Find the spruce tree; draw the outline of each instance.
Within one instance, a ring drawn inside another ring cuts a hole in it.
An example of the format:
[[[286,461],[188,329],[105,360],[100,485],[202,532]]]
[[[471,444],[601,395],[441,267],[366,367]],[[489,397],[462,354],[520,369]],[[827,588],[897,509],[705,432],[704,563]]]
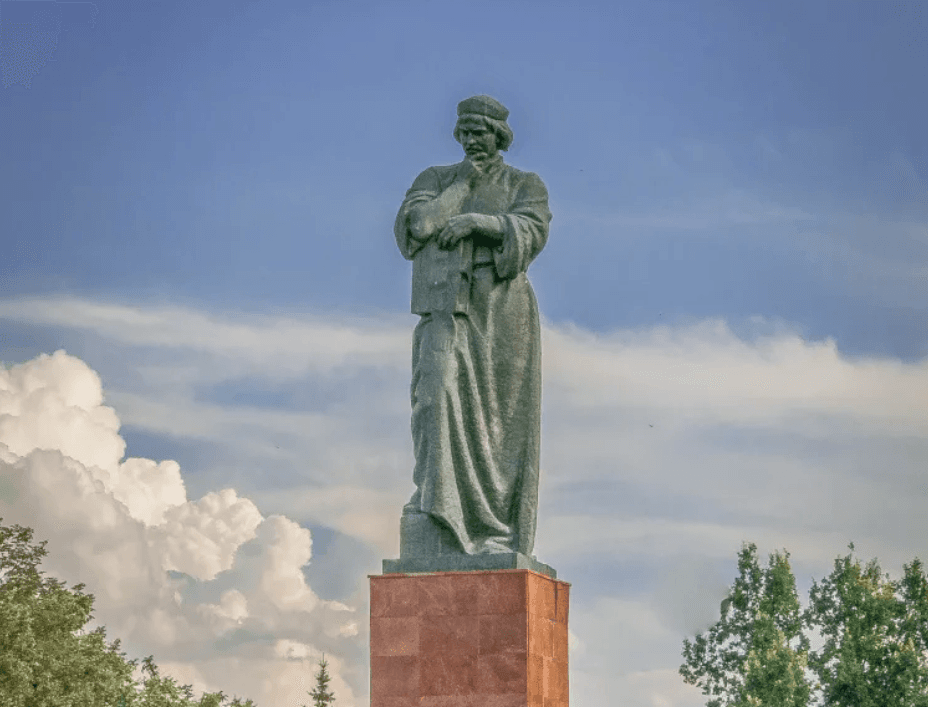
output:
[[[316,674],[316,688],[309,694],[313,699],[313,707],[328,707],[334,704],[334,693],[330,691],[328,685],[331,679],[327,671],[327,664],[324,654],[319,664],[319,670]]]

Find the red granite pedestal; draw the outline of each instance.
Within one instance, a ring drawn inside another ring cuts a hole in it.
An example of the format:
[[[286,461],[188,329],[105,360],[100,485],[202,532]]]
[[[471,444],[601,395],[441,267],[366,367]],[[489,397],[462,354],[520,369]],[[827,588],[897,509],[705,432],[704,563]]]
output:
[[[568,707],[567,627],[570,584],[529,570],[480,571],[371,575],[371,707]]]

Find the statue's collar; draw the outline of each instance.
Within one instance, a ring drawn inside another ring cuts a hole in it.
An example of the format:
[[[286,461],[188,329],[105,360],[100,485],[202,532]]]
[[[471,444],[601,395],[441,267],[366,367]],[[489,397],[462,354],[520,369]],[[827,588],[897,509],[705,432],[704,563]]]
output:
[[[502,169],[504,165],[503,159],[501,155],[497,154],[490,159],[486,161],[482,170],[485,175],[490,176],[496,176]]]
[[[483,177],[496,177],[503,169],[505,165],[502,156],[497,153],[491,158],[482,163],[481,173]]]

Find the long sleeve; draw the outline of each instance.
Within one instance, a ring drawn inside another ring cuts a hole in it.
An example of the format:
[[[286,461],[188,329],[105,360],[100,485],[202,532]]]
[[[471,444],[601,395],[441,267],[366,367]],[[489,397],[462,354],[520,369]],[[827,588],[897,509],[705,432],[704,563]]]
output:
[[[548,195],[546,187],[540,178],[532,173],[526,173],[518,189],[512,205],[506,213],[499,214],[505,227],[501,246],[494,249],[494,259],[498,276],[504,279],[510,279],[526,271],[530,264],[545,246],[548,236],[551,213],[548,206]]]
[[[414,207],[428,202],[438,197],[441,192],[440,180],[434,169],[430,167],[420,174],[407,192],[396,218],[394,228],[397,245],[404,258],[412,260],[425,243],[420,241],[412,237],[409,227],[409,218]]]
[[[394,230],[398,247],[404,257],[413,261],[411,311],[418,314],[440,311],[467,312],[469,305],[468,272],[471,268],[473,248],[471,239],[462,239],[452,250],[441,249],[431,236],[443,227],[451,216],[461,213],[461,206],[470,193],[471,187],[465,182],[456,180],[456,168],[432,167],[421,173],[407,193],[396,219]],[[419,226],[429,235],[420,239],[413,236],[415,228],[411,227],[411,219],[419,219]]]

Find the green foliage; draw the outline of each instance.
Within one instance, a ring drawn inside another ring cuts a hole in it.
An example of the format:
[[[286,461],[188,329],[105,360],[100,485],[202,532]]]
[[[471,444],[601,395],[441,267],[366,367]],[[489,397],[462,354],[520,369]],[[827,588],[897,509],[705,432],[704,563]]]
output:
[[[727,599],[721,604],[721,619],[705,632],[697,635],[693,641],[684,639],[684,664],[679,668],[685,682],[699,686],[708,697],[707,707],[747,707],[751,705],[781,705],[785,707],[805,707],[808,703],[810,689],[804,673],[808,642],[802,631],[801,610],[787,553],[771,555],[766,569],[759,565],[755,544],[744,544],[739,554],[739,574]]]
[[[85,585],[79,584],[69,591],[57,580],[43,578],[37,567],[47,553],[44,542],[36,547],[31,546],[32,530],[18,526],[8,528],[0,525],[0,671],[0,691],[9,707],[80,707],[91,704],[105,706],[115,705],[131,683],[132,664],[125,662],[118,651],[119,640],[107,647],[103,627],[85,635],[75,635],[91,618],[93,596],[81,592]]]
[[[913,692],[919,696],[912,704],[922,707],[928,703],[928,663],[928,580],[922,562],[917,558],[909,564],[904,566],[903,577],[899,584],[897,591],[903,605],[902,615],[899,621],[899,639],[910,655],[920,656],[919,664],[920,669],[913,677],[912,686]]]
[[[744,544],[739,554],[739,576],[721,606],[719,621],[692,641],[684,639],[684,662],[679,671],[687,683],[698,685],[709,698],[707,707],[804,707],[813,703],[831,707],[928,707],[928,579],[920,559],[904,566],[904,576],[896,582],[882,573],[876,559],[863,566],[851,553],[835,560],[833,572],[821,582],[813,582],[807,608],[801,611],[787,553],[771,555],[767,569],[760,568],[754,544]],[[819,650],[811,650],[807,632],[815,631],[824,643]],[[809,675],[818,679],[815,685],[809,684]]]
[[[206,694],[194,703],[190,685],[178,687],[172,678],[161,678],[151,656],[143,660],[144,685],[140,688],[131,676],[138,661],[127,661],[119,650],[120,640],[107,645],[103,626],[87,634],[80,633],[91,618],[94,596],[81,592],[85,585],[79,584],[69,591],[60,581],[43,577],[38,567],[46,553],[44,541],[37,546],[31,545],[33,530],[16,525],[7,528],[0,523],[0,691],[3,707],[198,707],[226,707],[226,697],[222,693]],[[236,697],[227,707],[255,707],[251,700],[243,703]]]
[[[807,659],[805,651],[798,651],[791,648],[783,631],[775,626],[773,619],[762,612],[757,617],[752,647],[748,654],[744,674],[744,688],[740,699],[734,703],[740,707],[758,707],[762,705],[775,705],[783,707],[805,707],[809,702],[811,689],[805,674]]]
[[[313,703],[314,707],[327,707],[334,704],[334,694],[328,689],[328,685],[331,679],[327,671],[327,664],[324,654],[319,664],[319,670],[316,674],[316,688],[309,694],[313,699]]]
[[[205,693],[199,700],[194,702],[191,685],[178,686],[172,678],[160,676],[157,666],[153,662],[152,657],[148,656],[143,661],[142,671],[146,674],[143,691],[131,703],[127,700],[126,707],[225,707],[227,698],[222,691],[215,693]],[[250,699],[245,702],[236,697],[227,707],[256,707]]]
[[[814,582],[804,620],[809,627],[818,631],[824,639],[824,647],[810,655],[810,665],[818,677],[825,705],[837,707],[928,707],[928,668],[925,657],[925,640],[928,633],[928,589],[921,563],[917,560],[906,566],[903,579],[895,582],[882,573],[876,559],[862,567],[860,560],[854,558],[851,544],[851,553],[835,560],[833,572],[821,582]]]

